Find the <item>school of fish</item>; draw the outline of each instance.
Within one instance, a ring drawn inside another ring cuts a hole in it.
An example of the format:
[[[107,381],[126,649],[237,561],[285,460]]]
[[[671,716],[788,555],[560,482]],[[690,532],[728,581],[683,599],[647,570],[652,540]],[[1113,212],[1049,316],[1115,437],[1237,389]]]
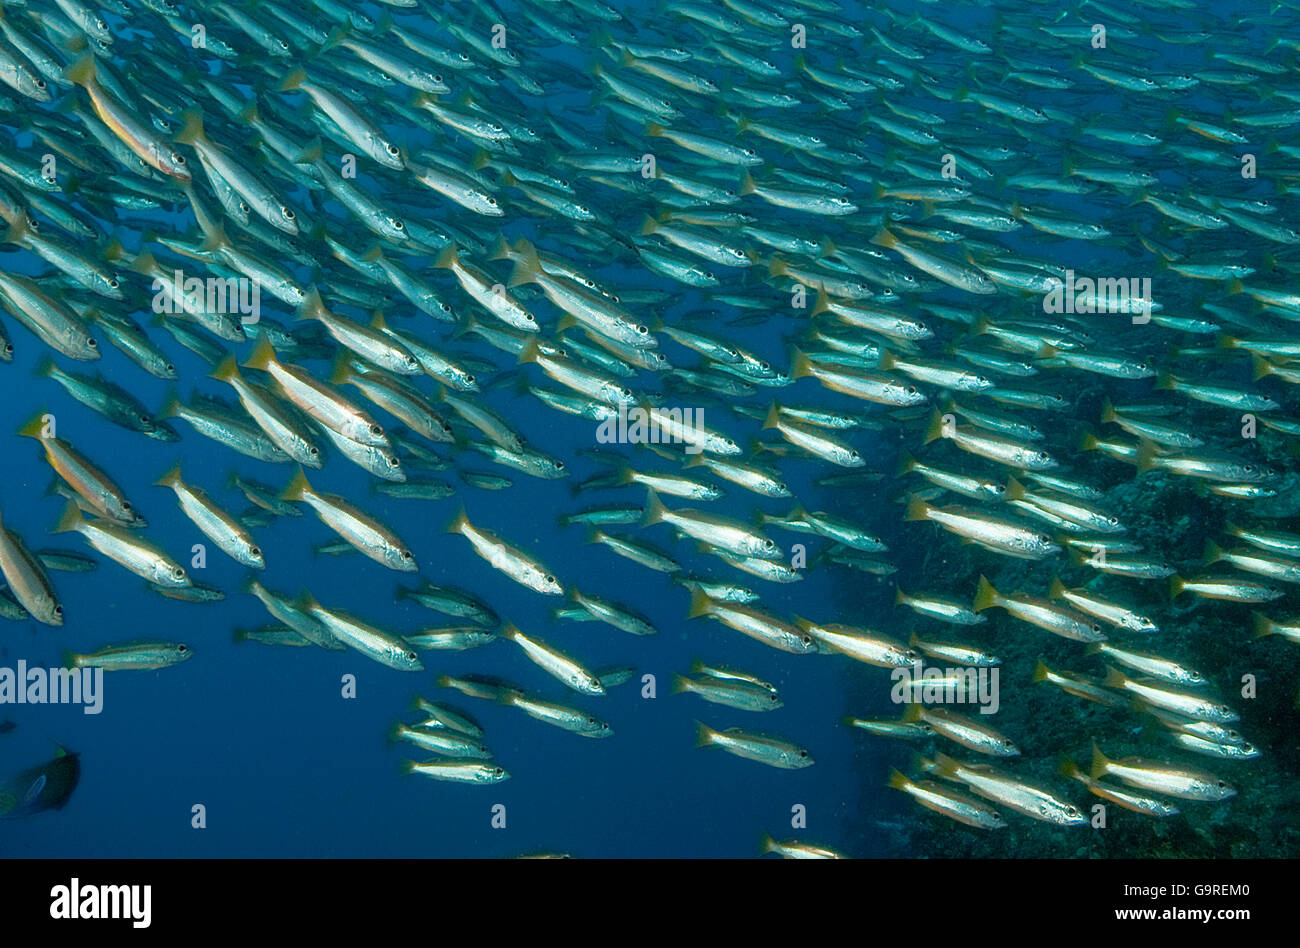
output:
[[[380,1],[30,0],[0,5],[0,360],[39,350],[38,380],[0,375],[31,421],[4,436],[2,457],[39,451],[66,506],[49,531],[82,535],[75,550],[0,528],[1,615],[54,627],[91,619],[59,597],[71,574],[110,561],[167,597],[201,603],[247,593],[266,606],[268,625],[235,631],[236,641],[354,651],[395,670],[429,674],[417,719],[394,724],[412,775],[476,785],[510,778],[480,725],[447,696],[494,702],[579,737],[618,739],[599,698],[639,674],[638,638],[660,632],[620,591],[593,589],[527,538],[541,512],[510,504],[516,478],[575,478],[565,526],[681,588],[681,618],[708,619],[783,652],[781,662],[861,662],[866,686],[887,693],[899,668],[1001,669],[1002,702],[1106,708],[1065,745],[995,728],[971,708],[924,701],[925,686],[956,695],[971,679],[921,680],[895,719],[849,717],[862,740],[920,751],[873,776],[966,832],[1032,819],[1069,835],[1103,802],[1157,821],[1225,802],[1271,748],[1239,726],[1249,675],[1295,699],[1300,533],[1288,530],[1300,427],[1293,387],[1300,378],[1300,5],[1283,0],[1228,19],[1193,1],[885,5],[854,12],[831,0],[672,0],[653,18],[601,0]],[[701,701],[697,744],[773,768],[811,767],[818,737],[750,723],[784,704],[776,686],[715,656],[676,672],[672,689]],[[256,538],[307,512],[338,536],[317,554],[358,554],[358,580],[452,620],[422,629],[390,629],[333,605],[330,589],[288,589]],[[601,622],[626,635],[626,666],[593,669],[553,631],[517,627],[503,604],[461,587],[453,565],[471,551],[532,595],[553,597],[557,620]],[[58,408],[69,396],[118,427],[123,449],[142,436],[177,445],[156,497],[127,497],[113,475],[124,457],[87,457]],[[149,521],[179,517],[249,574],[242,590],[208,587],[150,537]],[[783,594],[810,569],[840,569],[848,586],[889,589],[892,607],[796,615]],[[175,667],[205,649],[151,638],[68,656],[69,666],[135,670]],[[1161,491],[1209,525],[1191,554],[1135,503]],[[582,420],[591,439],[572,444],[519,426],[510,409],[524,403]],[[332,473],[353,464],[369,473],[375,494],[407,504],[396,528],[374,513],[376,499],[331,493]],[[1182,628],[1206,611],[1230,627],[1227,661],[1197,653]],[[493,653],[516,648],[555,682],[524,686],[494,675]],[[445,563],[421,563],[401,537],[447,524]],[[443,676],[428,653],[481,648],[482,675]],[[221,445],[233,474],[183,463],[196,438]],[[805,841],[764,839],[763,849],[789,858],[842,855]],[[39,497],[0,478],[0,515]],[[150,375],[172,388],[157,408],[138,396]],[[1113,751],[1141,729],[1151,750],[1139,757]],[[1054,780],[1029,775],[1028,760],[1052,762]]]

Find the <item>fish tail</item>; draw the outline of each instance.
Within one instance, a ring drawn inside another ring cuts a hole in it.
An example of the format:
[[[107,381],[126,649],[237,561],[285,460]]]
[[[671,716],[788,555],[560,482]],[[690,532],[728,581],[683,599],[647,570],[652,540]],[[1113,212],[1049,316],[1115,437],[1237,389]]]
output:
[[[522,240],[515,251],[515,264],[508,285],[510,287],[536,282],[541,268],[540,262],[535,248],[530,244],[525,246]]]
[[[918,497],[909,496],[906,511],[904,515],[904,521],[920,521],[928,519],[928,513],[932,508],[925,501]]]
[[[909,786],[911,782],[901,771],[896,768],[891,768],[890,773],[886,782],[886,786],[898,790],[903,790]]]
[[[433,263],[433,267],[441,269],[449,269],[455,266],[459,261],[459,252],[457,247],[454,243],[450,243],[438,254]]]
[[[182,483],[181,474],[181,463],[178,462],[168,470],[155,482],[155,486],[175,487]]]
[[[34,438],[40,440],[45,440],[46,420],[46,413],[43,409],[17,431],[19,436]]]
[[[181,116],[184,123],[180,132],[174,137],[179,144],[190,145],[204,138],[203,116],[201,109],[196,107],[184,111]]]
[[[347,37],[352,32],[347,24],[339,24],[330,31],[318,52],[323,53],[335,47]]]
[[[234,354],[228,354],[216,367],[209,377],[220,381],[227,382],[240,377]]]
[[[1275,625],[1273,621],[1259,612],[1252,612],[1253,634],[1255,638],[1261,638],[1274,634],[1275,630]]]
[[[701,590],[694,590],[691,595],[690,606],[688,612],[688,619],[693,619],[710,614],[710,609],[712,605],[712,601],[708,595]]]
[[[794,379],[812,376],[812,360],[801,350],[797,348],[792,348],[791,353],[791,368],[790,377]]]
[[[469,524],[465,508],[462,505],[455,516],[444,531],[447,533],[464,533],[464,527],[468,526]]]
[[[73,501],[68,501],[59,519],[50,532],[54,534],[77,531],[85,521],[77,504]]]
[[[646,503],[642,521],[643,527],[663,522],[666,510],[653,489],[648,489]]]
[[[1139,474],[1153,470],[1156,465],[1156,448],[1153,442],[1144,440],[1140,444],[1137,451],[1136,460],[1136,467]]]
[[[307,74],[305,69],[299,67],[289,72],[279,84],[276,90],[282,92],[292,91],[298,89],[308,78]]]
[[[521,349],[518,358],[518,363],[534,363],[538,362],[540,351],[539,345],[536,339],[530,338]]]
[[[934,760],[930,765],[931,771],[938,776],[951,778],[956,776],[960,769],[960,764],[953,759],[942,753],[936,753]]]
[[[894,248],[897,244],[897,239],[887,229],[882,227],[870,240],[871,243],[888,248]]]
[[[281,494],[281,499],[288,501],[302,501],[311,489],[303,469],[299,467],[290,482]]]
[[[67,69],[64,74],[65,78],[74,84],[86,86],[95,81],[96,75],[96,61],[93,53],[88,53]]]
[[[928,444],[944,436],[944,415],[936,410],[932,415],[928,423],[923,442],[923,444]]]
[[[773,401],[764,420],[763,430],[767,430],[780,427],[780,407],[778,403]]]
[[[985,576],[981,575],[978,582],[977,591],[974,598],[973,611],[979,612],[997,605],[998,593]]]
[[[276,361],[276,354],[273,345],[265,334],[262,334],[253,351],[246,360],[242,363],[244,367],[265,371],[269,368],[272,362]]]
[[[1057,773],[1062,776],[1074,779],[1079,779],[1085,776],[1082,770],[1073,759],[1066,755],[1063,755],[1057,768]]]
[[[1040,658],[1036,664],[1031,680],[1034,683],[1040,683],[1047,680],[1050,674],[1050,669]]]
[[[1093,779],[1097,779],[1105,775],[1110,761],[1106,757],[1098,746],[1094,740],[1091,745],[1092,755],[1092,759],[1089,776]]]
[[[701,722],[695,721],[696,728],[695,747],[703,747],[711,745],[716,734],[716,732]]]

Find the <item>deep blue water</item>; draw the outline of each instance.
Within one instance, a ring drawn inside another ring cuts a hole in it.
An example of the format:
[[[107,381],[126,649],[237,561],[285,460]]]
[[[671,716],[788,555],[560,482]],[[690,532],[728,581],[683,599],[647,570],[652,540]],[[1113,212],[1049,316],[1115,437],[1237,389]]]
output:
[[[457,486],[457,496],[439,501],[393,499],[371,492],[367,474],[334,452],[323,470],[308,472],[314,488],[344,495],[396,530],[416,555],[422,578],[471,590],[505,618],[595,668],[633,664],[638,676],[598,700],[576,696],[504,642],[460,653],[425,652],[423,673],[392,671],[356,653],[232,643],[232,631],[270,621],[257,599],[237,592],[247,571],[214,548],[194,578],[228,592],[223,603],[191,604],[166,600],[110,561],[88,574],[52,573],[67,614],[62,629],[8,622],[0,632],[0,664],[54,665],[61,655],[138,637],[184,641],[197,653],[179,668],[106,675],[103,714],[86,716],[78,707],[0,707],[19,727],[0,738],[0,773],[47,759],[56,742],[82,755],[82,781],[65,810],[0,824],[0,855],[35,857],[181,856],[510,856],[543,851],[586,856],[754,856],[762,833],[826,845],[857,856],[943,854],[941,830],[922,836],[924,852],[902,852],[893,825],[917,819],[909,800],[882,787],[888,766],[907,760],[901,749],[842,726],[843,716],[889,717],[888,672],[838,656],[795,656],[770,649],[710,620],[686,621],[687,593],[668,579],[584,541],[583,527],[558,527],[557,516],[592,504],[641,501],[639,487],[571,495],[570,487],[601,470],[578,452],[595,447],[595,424],[554,412],[505,383],[483,396],[531,445],[570,464],[571,478],[547,481],[500,469],[471,451],[456,457],[458,468],[506,474],[514,485],[498,493],[462,485],[454,470],[436,473]],[[46,351],[34,336],[7,320],[18,353],[0,372],[0,505],[5,524],[34,547],[86,548],[78,536],[46,537],[64,502],[45,493],[52,475],[35,442],[12,434],[40,410],[55,414],[59,435],[105,468],[150,521],[145,536],[179,559],[202,538],[155,479],[179,460],[187,480],[236,513],[249,505],[225,483],[229,471],[282,487],[294,471],[239,456],[173,421],[183,440],[168,445],[116,427],[32,372]],[[413,580],[359,556],[313,556],[311,549],[335,536],[305,507],[303,516],[252,529],[269,562],[261,581],[280,593],[308,590],[323,604],[400,633],[456,622],[393,596]],[[689,572],[729,578],[762,591],[764,607],[776,614],[868,626],[905,639],[914,621],[892,606],[892,583],[838,568],[810,569],[798,584],[777,585],[734,573],[658,526],[630,533],[670,550]],[[807,508],[849,512],[891,541],[903,586],[948,593],[943,567],[908,575],[938,533],[900,521],[893,443],[865,431],[850,438],[884,480],[859,492],[816,488],[812,481],[836,471],[820,461],[781,459],[781,473]],[[471,712],[510,780],[494,787],[459,786],[399,774],[400,761],[423,753],[384,739],[416,694]],[[462,502],[471,520],[540,556],[562,583],[630,606],[650,617],[660,634],[638,639],[599,623],[555,621],[557,601],[528,591],[474,556],[466,539],[443,532]],[[434,685],[439,674],[498,674],[545,698],[588,708],[614,726],[613,738],[590,741]],[[749,671],[779,686],[785,707],[763,715],[733,711],[669,690],[696,658]],[[817,764],[799,771],[777,770],[692,745],[697,719],[716,727],[741,726],[787,737],[808,748]],[[803,327],[783,292],[732,274],[718,290],[770,298],[775,317],[760,325],[710,326],[780,366],[788,366],[787,342]],[[1026,227],[1014,235],[979,235],[1078,269],[1125,273],[1146,253],[1135,241],[1100,247],[1045,237]],[[1150,207],[1124,208],[1115,197],[1053,195],[1038,202],[1060,213],[1104,219],[1119,234],[1155,223]],[[1045,23],[1056,11],[1015,4],[998,11],[919,3],[919,12],[978,35],[993,20]],[[108,345],[94,367],[58,360],[73,371],[101,371],[156,408],[169,389]],[[1164,186],[1236,187],[1235,197],[1270,192],[1266,184],[1243,188],[1236,168],[1168,167],[1158,168]],[[194,354],[153,330],[180,370],[179,392],[231,393]],[[1067,102],[1106,124],[1125,124],[1123,94],[1095,84]],[[860,404],[806,379],[773,393],[783,402],[854,411]],[[738,517],[788,512],[790,505],[726,485],[727,497],[709,508]],[[642,270],[579,260],[609,287],[682,288]],[[563,225],[507,220],[506,233],[564,253]],[[667,312],[645,312],[671,322],[689,314],[743,315],[687,289]],[[1061,168],[1062,143],[1047,125],[1030,155],[1025,138],[1006,139],[1049,173]],[[582,124],[585,98],[558,90],[529,104]],[[808,50],[826,68],[842,55],[872,62],[870,37]],[[676,23],[653,3],[618,7],[671,42]],[[1200,67],[1205,49],[1163,45],[1161,72]],[[705,404],[704,418],[746,445],[757,429]],[[620,214],[621,194],[594,186],[584,191],[631,230],[640,214]],[[900,100],[945,115],[969,114],[956,105],[908,91]],[[512,369],[508,356],[465,339],[451,349]],[[391,312],[403,327],[433,334],[436,324],[399,303]],[[178,218],[133,213],[123,241],[135,248],[139,230]],[[934,49],[931,70],[961,72],[963,58],[947,46]],[[1192,91],[1178,106],[1213,117],[1220,101]],[[432,277],[462,313],[474,308],[444,272]],[[548,48],[536,57],[584,64],[594,51]],[[9,248],[0,266],[36,273],[32,255]],[[773,529],[779,543],[806,543],[811,558],[826,541]],[[846,4],[841,19],[884,26],[883,18]],[[263,293],[264,314],[287,324],[293,314]],[[487,243],[497,222],[461,214]],[[669,470],[644,452],[623,450],[636,466]],[[807,829],[791,829],[792,806],[806,807]],[[865,207],[872,199],[862,180],[846,178]],[[344,675],[356,675],[356,699],[341,697]],[[195,804],[206,807],[206,829],[190,827]],[[489,825],[496,804],[506,806],[506,829]],[[653,675],[657,696],[643,697],[640,675]],[[1243,35],[1262,52],[1268,40],[1256,29]],[[947,289],[934,299],[970,303]],[[791,219],[757,204],[771,222]],[[793,51],[777,47],[786,71]],[[670,507],[703,505],[665,497]],[[670,357],[687,353],[665,340]]]

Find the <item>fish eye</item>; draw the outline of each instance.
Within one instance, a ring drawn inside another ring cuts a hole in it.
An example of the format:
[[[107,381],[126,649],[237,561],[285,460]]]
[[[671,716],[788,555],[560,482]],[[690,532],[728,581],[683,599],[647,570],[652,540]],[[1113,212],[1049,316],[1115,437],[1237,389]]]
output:
[[[115,289],[119,287],[119,282],[114,278],[109,278],[108,282],[108,286]]]
[[[36,79],[35,84],[36,88],[41,89],[46,88],[46,82],[42,79]]]
[[[442,78],[440,74],[433,74],[432,78],[435,83],[442,83]]]
[[[413,662],[417,661],[418,657],[416,653],[412,651],[408,651],[405,655],[405,657],[408,661]]]
[[[764,541],[763,546],[764,549],[773,549],[775,546],[775,542],[769,539]]]
[[[505,774],[504,769],[500,767],[493,768],[493,776],[501,776]]]
[[[647,326],[643,325],[638,325],[636,328],[637,333],[641,335],[646,335],[649,331]]]
[[[528,321],[532,322],[536,321],[532,314],[527,314],[526,318],[527,318]]]
[[[403,560],[409,560],[412,558],[412,554],[406,550],[402,550],[400,554]]]
[[[475,377],[471,374],[464,374],[464,381],[469,384],[475,384]]]
[[[390,143],[385,148],[388,154],[395,156],[399,153],[398,148],[394,145]]]
[[[1227,786],[1226,782],[1221,779],[1217,780],[1218,788],[1224,788]]]
[[[777,694],[769,692],[769,701],[775,702],[779,700],[779,698]]]
[[[281,215],[287,220],[294,220],[296,217],[295,212],[291,209],[287,207],[281,207]]]
[[[492,197],[487,197],[487,203],[491,206],[495,207],[498,203],[496,199]]]
[[[379,435],[383,433],[382,427],[376,423],[369,425],[369,430],[371,434],[375,435]]]
[[[185,570],[181,567],[177,566],[172,572],[173,577],[179,579],[185,577]]]
[[[174,162],[179,165],[186,165],[186,158],[182,155],[173,154],[171,157]]]
[[[1245,473],[1252,473],[1254,470],[1254,465],[1246,464],[1243,469]]]
[[[256,546],[252,546],[249,551],[252,556],[261,556],[262,552],[260,548]]]
[[[132,509],[132,505],[128,502],[124,500],[121,504],[122,509],[125,511],[129,511]]]
[[[189,651],[187,646],[183,644],[178,644],[177,648],[177,652],[183,654]]]
[[[1000,822],[1002,819],[1001,815],[995,811],[991,811],[991,817],[994,822]]]
[[[314,446],[308,447],[308,454],[314,457],[319,455],[319,449]]]
[[[164,368],[167,373],[175,372],[175,368],[173,364],[167,363]]]
[[[915,386],[908,386],[906,390],[906,394],[913,395],[917,394],[917,390]]]
[[[808,758],[808,752],[802,748],[799,752],[800,758]]]
[[[89,348],[93,349],[97,349],[97,341],[92,337],[88,337],[86,341]]]
[[[555,583],[555,577],[551,575],[546,575],[543,580],[547,585]]]
[[[105,30],[107,29],[107,25],[102,19],[97,17],[95,21],[95,25],[98,29]]]

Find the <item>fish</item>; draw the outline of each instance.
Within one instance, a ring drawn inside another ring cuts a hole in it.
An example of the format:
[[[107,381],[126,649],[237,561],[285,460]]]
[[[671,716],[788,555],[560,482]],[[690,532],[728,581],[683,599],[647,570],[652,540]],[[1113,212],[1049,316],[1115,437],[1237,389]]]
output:
[[[177,665],[192,658],[193,650],[183,643],[140,641],[103,647],[89,653],[65,652],[64,661],[67,668],[101,668],[107,671],[130,670],[154,670]]]
[[[669,710],[781,711],[799,742],[746,730],[702,728],[704,743],[773,766],[771,782],[857,780],[869,810],[886,784],[948,820],[878,825],[869,839],[829,825],[758,849],[783,855],[1054,855],[1085,814],[1063,792],[1160,819],[1181,809],[1191,834],[1124,824],[1130,855],[1287,854],[1286,812],[1269,789],[1295,781],[1286,720],[1293,694],[1300,537],[1292,532],[1300,376],[1295,56],[1290,6],[1242,12],[1237,32],[1187,0],[1129,10],[1093,0],[1046,20],[1022,3],[936,13],[913,4],[848,13],[827,0],[678,2],[661,12],[601,1],[350,4],[31,0],[0,9],[0,282],[0,387],[41,456],[12,440],[0,486],[0,618],[84,649],[81,625],[122,615],[146,625],[287,648],[238,651],[286,681],[369,657],[371,676],[417,671],[484,704],[492,741],[463,712],[422,699],[399,720],[407,696],[360,677],[372,727],[439,759],[401,765],[437,780],[571,788],[579,774],[625,804],[627,760],[687,753],[684,769],[638,775],[654,792],[721,767],[667,717],[628,717],[667,685]],[[564,852],[756,856],[767,793],[718,798],[746,834],[645,834],[644,808],[622,806],[629,841],[561,826]],[[851,708],[855,735],[955,743],[1006,770],[938,756],[904,772],[872,748],[795,778]],[[999,722],[912,700],[902,721],[879,713],[887,671],[928,667],[903,693],[917,699],[929,684],[965,697],[973,673],[1002,676]],[[27,815],[59,788],[50,767],[0,783],[0,815]],[[42,490],[67,502],[53,529],[83,533],[84,553],[40,549]],[[167,673],[181,685],[208,667],[237,689],[251,667],[199,644],[204,660]],[[1091,740],[1111,750],[1154,742],[1171,761],[1079,760]],[[1236,791],[1178,763],[1185,754],[1237,762]],[[1226,689],[1225,656],[1260,685],[1253,715]],[[605,740],[567,770],[557,731]],[[181,508],[136,506],[159,471]],[[285,753],[307,761],[331,730],[305,728]],[[225,598],[238,588],[270,614],[258,628]],[[122,668],[168,642],[120,643]],[[388,806],[394,773],[366,784],[375,806]],[[1031,832],[968,836],[1006,822],[1039,820]],[[108,558],[141,579],[86,575]],[[511,662],[542,678],[519,686],[500,676]]]
[[[812,765],[814,761],[807,750],[780,738],[745,731],[739,728],[729,728],[724,731],[717,731],[697,721],[696,747],[715,746],[733,755],[781,769],[801,769]]]

